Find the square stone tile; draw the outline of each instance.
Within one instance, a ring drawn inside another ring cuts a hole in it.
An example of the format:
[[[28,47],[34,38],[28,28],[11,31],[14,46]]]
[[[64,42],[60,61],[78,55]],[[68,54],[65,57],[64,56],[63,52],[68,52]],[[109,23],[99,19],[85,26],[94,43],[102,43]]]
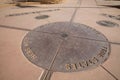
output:
[[[31,63],[26,59],[22,53],[21,48],[21,42],[24,36],[27,32],[26,31],[22,31],[10,29],[8,29],[5,27],[11,28],[11,27],[27,29],[33,29],[37,27],[48,23],[70,21],[75,10],[75,7],[79,7],[80,6],[82,8],[79,8],[75,16],[74,21],[75,22],[87,25],[101,32],[102,33],[112,42],[120,43],[120,36],[119,38],[120,30],[120,26],[116,27],[108,27],[102,26],[96,23],[96,21],[105,20],[114,22],[120,25],[120,21],[112,18],[110,18],[107,16],[103,16],[103,14],[107,14],[116,16],[120,15],[120,10],[116,8],[111,7],[111,8],[103,6],[98,6],[96,2],[96,0],[66,0],[61,4],[50,4],[46,5],[44,4],[36,5],[32,5],[33,7],[22,8],[16,7],[11,7],[1,8],[0,11],[0,52],[1,50],[0,57],[0,80],[37,80],[41,73],[43,69],[39,68]],[[86,71],[69,73],[54,72],[53,76],[52,76],[51,80],[115,80],[112,76],[101,67],[96,67],[98,68]],[[120,79],[120,75],[119,77],[120,72],[119,70],[120,64],[118,63],[120,55],[119,54],[120,45],[115,45],[111,44],[111,54],[109,58],[103,65],[108,70],[119,79]],[[47,15],[48,17],[49,18],[40,19],[36,18],[43,15]]]
[[[103,7],[105,6],[101,6],[97,5],[97,4],[96,0],[82,0],[81,3],[80,7]]]
[[[43,69],[39,68],[28,61],[24,56],[21,50],[21,43],[22,39],[27,32],[15,30],[3,28],[0,28],[0,52],[1,50],[0,55],[0,80],[37,80],[39,76],[41,73],[42,70]]]
[[[118,80],[120,79],[120,61],[119,63],[120,59],[120,45],[117,45],[111,44],[111,53],[109,58],[103,65],[106,69],[107,67],[107,71],[108,69],[112,74],[118,78]]]
[[[13,7],[9,8],[5,8],[5,10],[0,12],[0,25],[3,26],[11,27],[22,28],[29,29],[33,29],[39,26],[53,22],[57,22],[70,21],[71,18],[75,10],[75,8],[64,8],[66,9],[62,8],[38,8],[40,7],[34,8],[24,8]],[[38,17],[40,17],[45,15],[49,17],[43,18],[45,17],[41,18]],[[36,18],[37,16],[38,18]]]
[[[59,8],[59,11],[49,13],[47,14],[51,17],[48,18],[48,20],[50,23],[53,22],[67,22],[65,21],[69,22],[71,20],[73,13],[74,15],[75,8],[71,8],[65,9],[67,8],[62,9],[64,8]]]
[[[55,72],[53,75],[51,80],[57,80],[55,79],[60,80],[113,80],[115,79],[111,76],[104,70],[100,67],[90,70],[78,72],[69,73],[65,73]]]
[[[5,10],[0,12],[0,25],[4,25],[10,27],[24,28],[28,29],[32,29],[38,26],[48,23],[47,19],[42,20],[38,20],[34,18],[37,16],[42,14],[40,13],[45,13],[49,12],[47,13],[51,12],[49,10],[53,11],[55,9],[44,9],[32,8],[34,9],[30,8],[22,8],[12,7],[10,8],[5,8]]]
[[[111,13],[113,14],[117,14],[115,15],[119,14],[119,9],[109,8],[105,9],[93,8],[95,9],[87,8],[82,8],[78,9],[78,10],[75,16],[74,21],[75,22],[79,23],[84,24],[93,28],[102,33],[107,37],[109,41],[113,42],[117,42],[120,43],[120,38],[117,36],[120,34],[120,22],[117,20],[106,17],[101,15],[103,13],[104,13],[104,10],[109,10],[107,11],[109,12],[106,11],[105,13],[111,14],[110,13],[111,10],[112,12]],[[102,20],[105,20],[113,22],[118,24],[119,26],[116,26],[112,27],[108,26],[108,27],[100,25],[95,22],[100,21]]]

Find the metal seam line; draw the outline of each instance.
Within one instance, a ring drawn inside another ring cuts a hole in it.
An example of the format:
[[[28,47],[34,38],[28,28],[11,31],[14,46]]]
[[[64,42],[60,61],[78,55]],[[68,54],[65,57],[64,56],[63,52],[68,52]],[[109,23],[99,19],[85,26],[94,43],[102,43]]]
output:
[[[75,17],[76,14],[79,8],[78,9],[78,7],[77,7],[74,12],[71,18],[69,26],[71,26]],[[82,2],[82,0],[78,0],[79,4],[79,6],[80,8],[80,6]],[[85,57],[87,56],[83,54]]]
[[[62,41],[61,42],[57,50],[55,55],[52,60],[51,64],[48,70],[49,71],[52,67],[56,58],[57,55],[63,42],[64,42],[64,40]],[[31,31],[31,29],[19,28],[15,27],[11,27],[3,25],[0,25],[0,27],[12,29],[26,31]],[[77,12],[79,8],[84,8],[82,7],[74,7],[76,8],[71,18],[70,23],[72,23]],[[114,78],[116,79],[114,80],[118,80],[119,79],[115,76],[108,70],[103,66],[101,65],[102,68],[107,72]],[[120,45],[120,43],[110,42],[112,44],[116,44]],[[105,41],[97,40],[95,41],[105,42],[107,41]],[[88,40],[94,40],[96,39],[89,39],[88,37]],[[97,6],[97,4],[96,0],[95,0],[96,4]],[[94,8],[93,6],[92,8]],[[97,7],[96,6],[96,8],[97,8]],[[85,39],[85,38],[84,37],[84,39]],[[47,74],[46,75],[47,77]]]
[[[17,30],[26,31],[31,31],[31,29],[22,28],[18,27],[13,27],[4,25],[0,25],[1,28],[5,28]]]
[[[50,70],[53,66],[55,60],[59,52],[60,48],[61,47],[63,42],[65,41],[63,39],[59,46],[57,50],[55,55],[54,56],[52,60],[49,68],[47,73],[45,75],[44,80],[46,78]],[[71,21],[72,22],[77,10],[77,8],[76,8],[72,16],[70,21],[70,25],[71,25]],[[78,1],[79,1],[80,0],[78,0]],[[64,28],[64,30],[65,30],[65,29]]]
[[[58,54],[63,42],[65,41],[63,39],[59,46],[56,52],[56,53],[53,58],[51,62],[50,67],[49,66],[48,71],[45,75],[44,80],[46,78],[50,70],[53,66],[55,60]],[[77,11],[77,8],[76,8],[72,16],[70,22],[70,26],[72,22],[75,15]],[[78,1],[79,1],[80,0],[78,0]],[[65,29],[64,28],[64,30],[65,30]]]
[[[69,20],[69,25],[70,27],[72,23],[77,12],[78,8],[75,8],[75,9],[72,16],[71,17],[70,22]],[[81,5],[81,0],[78,0],[79,6]],[[66,28],[64,28],[64,33],[66,30]]]
[[[4,25],[0,25],[0,27],[5,28],[16,30],[27,31],[33,31],[31,29],[21,28],[8,26]],[[73,36],[71,37],[79,38],[83,39],[92,40],[103,42],[107,42],[105,41],[93,39],[82,37],[77,36]],[[120,42],[113,42],[109,41],[109,43],[117,45],[120,45]],[[53,33],[45,32],[41,32],[44,33],[52,34],[56,34],[58,33]]]
[[[84,37],[72,36],[73,37],[77,38],[90,40],[102,42],[108,42],[112,44],[120,45],[120,43],[118,42],[105,41],[102,40],[92,39]]]
[[[56,58],[61,47],[63,42],[65,41],[63,39],[58,47],[58,50],[57,48],[56,53],[52,60],[51,64],[48,70],[50,70],[51,69]]]
[[[77,12],[78,8],[77,6],[70,20],[70,25],[72,23]],[[79,6],[79,8],[82,2],[82,0],[78,0]]]
[[[108,73],[116,80],[117,80],[119,79],[108,70],[103,66],[101,65],[102,68]]]
[[[54,56],[48,69],[48,71],[45,75],[44,79],[42,80],[46,80],[45,79],[47,76],[50,70],[53,66],[55,60],[58,54],[63,42],[65,41],[63,40],[62,40],[59,46],[58,47],[58,48],[55,55]]]

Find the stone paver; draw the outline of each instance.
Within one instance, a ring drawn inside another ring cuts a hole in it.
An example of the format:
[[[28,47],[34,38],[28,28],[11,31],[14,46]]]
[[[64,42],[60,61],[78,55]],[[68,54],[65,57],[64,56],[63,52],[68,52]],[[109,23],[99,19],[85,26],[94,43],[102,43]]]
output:
[[[27,32],[24,31],[14,30],[2,28],[0,28],[0,52],[1,50],[0,55],[0,80],[37,80],[41,72],[41,68],[39,68],[28,61],[23,55],[21,49],[21,42],[23,38],[23,37]]]
[[[120,56],[119,51],[120,53],[119,49],[120,51],[120,45],[113,45],[115,44],[111,45],[111,54],[109,58],[109,59],[102,65],[106,68],[119,79],[120,79],[120,73],[119,68],[120,70],[120,65],[119,60],[120,62]]]
[[[119,20],[117,20],[100,15],[104,13],[106,14],[114,15],[116,15],[114,16],[119,15],[120,11],[119,9],[110,8],[110,9],[107,8],[103,9],[99,8],[101,9],[97,8],[82,8],[78,9],[78,10],[74,19],[74,23],[75,22],[87,25],[93,28],[94,28],[102,33],[107,37],[109,41],[113,42],[117,42],[120,43],[120,38],[118,37],[117,37],[120,33],[120,29],[119,31],[120,27],[120,23]],[[119,26],[109,27],[108,25],[108,27],[100,25],[95,22],[100,21],[101,20],[105,20],[117,23],[118,25],[119,23]],[[113,12],[114,11],[116,12]]]
[[[79,7],[105,7],[103,6],[98,6],[96,0],[82,0],[81,2],[81,6]]]
[[[0,8],[0,59],[0,80],[38,80],[39,77],[43,69],[36,66],[29,62],[24,56],[21,50],[21,42],[26,33],[31,30],[39,26],[50,23],[55,22],[59,22],[72,21],[76,23],[79,23],[84,24],[93,28],[100,32],[106,36],[110,42],[111,46],[111,53],[109,59],[103,64],[101,65],[104,67],[97,67],[97,68],[85,71],[78,72],[68,73],[55,72],[52,77],[51,80],[115,80],[120,79],[120,66],[119,62],[120,57],[119,53],[120,47],[120,36],[119,38],[120,30],[120,18],[115,18],[114,16],[118,16],[120,17],[120,9],[114,7],[98,6],[96,0],[66,0],[61,4],[52,4],[48,5],[44,4],[37,4],[29,5],[29,7],[19,7],[13,6],[7,7],[10,6],[4,7]],[[100,21],[103,20],[114,22],[118,24],[119,26],[112,27],[108,26],[108,27],[97,24],[97,21]],[[41,19],[35,18],[40,16],[40,17],[46,15],[49,17]]]
[[[23,8],[13,7],[8,10],[5,9],[5,10],[0,13],[0,25],[3,26],[14,27],[19,28],[34,29],[34,28],[39,26],[45,24],[53,22],[60,22],[69,21],[71,18],[74,11],[74,8],[67,9],[61,8],[42,8],[42,9],[38,7],[39,8]],[[49,17],[45,19],[36,19],[37,16],[41,16],[44,15],[48,15]]]
[[[55,79],[60,80],[113,80],[115,79],[111,76],[104,70],[100,67],[98,67],[98,68],[86,71],[78,72],[73,73],[75,72],[72,73],[59,73],[57,72],[53,74],[52,80],[57,80]]]

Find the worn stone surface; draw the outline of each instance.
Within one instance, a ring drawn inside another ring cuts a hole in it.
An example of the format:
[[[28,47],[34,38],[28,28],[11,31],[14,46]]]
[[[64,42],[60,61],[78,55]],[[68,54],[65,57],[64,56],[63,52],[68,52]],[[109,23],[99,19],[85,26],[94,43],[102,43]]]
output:
[[[95,67],[101,64],[105,61],[106,61],[109,55],[110,51],[110,46],[108,42],[108,41],[104,35],[94,29],[82,24],[65,22],[55,22],[57,23],[52,23],[44,25],[40,27],[38,27],[28,33],[25,37],[22,43],[22,49],[24,54],[28,59],[30,61],[36,65],[43,68],[44,69],[61,72],[72,72],[84,70],[89,69],[93,67]]]
[[[96,21],[104,20],[108,20],[116,23],[120,25],[119,17],[120,15],[120,9],[115,7],[102,6],[98,6],[95,0],[64,0],[66,1],[60,4],[44,4],[36,3],[32,4],[26,3],[22,5],[25,5],[21,7],[13,6],[15,4],[7,4],[3,5],[4,1],[11,1],[9,0],[0,0],[0,50],[0,80],[38,80],[38,78],[42,72],[43,68],[42,70],[41,68],[36,66],[26,59],[26,58],[22,53],[20,46],[21,46],[21,42],[23,38],[26,33],[25,30],[28,29],[33,29],[39,26],[50,23],[54,22],[69,21],[72,17],[77,6],[78,10],[76,12],[75,16],[73,19],[74,22],[81,23],[93,28],[105,35],[110,42],[111,46],[111,54],[109,58],[102,66],[104,66],[107,70],[101,67],[98,67],[94,69],[76,72],[65,73],[61,72],[54,72],[52,77],[51,80],[120,80],[120,66],[119,62],[120,56],[119,54],[120,50],[120,36],[119,38],[120,31],[119,27],[104,27],[100,25],[96,24]],[[35,17],[40,15],[48,15],[51,17],[41,20],[35,19]],[[28,15],[14,16],[6,17],[6,15],[15,14],[17,13],[29,13]],[[106,16],[100,15],[104,13],[104,14],[109,14]],[[67,39],[66,34],[61,35],[66,37]],[[42,13],[34,13],[38,11]],[[56,11],[53,11],[57,9],[61,9]],[[30,14],[33,13],[35,14]],[[112,76],[114,75],[115,77]]]
[[[43,69],[39,68],[31,63],[26,59],[22,53],[21,48],[21,43],[23,36],[28,32],[16,30],[12,29],[0,28],[0,52],[1,50],[0,55],[0,80],[37,80],[39,76],[42,72],[42,70]]]

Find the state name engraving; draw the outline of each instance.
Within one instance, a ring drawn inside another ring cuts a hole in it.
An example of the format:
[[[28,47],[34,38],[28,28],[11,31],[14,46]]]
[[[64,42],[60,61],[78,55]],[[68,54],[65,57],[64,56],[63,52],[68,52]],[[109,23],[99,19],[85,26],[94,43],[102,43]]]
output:
[[[96,64],[102,59],[100,58],[104,58],[104,56],[105,56],[107,51],[107,47],[103,47],[103,49],[101,49],[100,53],[94,57],[88,60],[84,60],[76,63],[65,64],[65,68],[67,71],[72,70],[76,70],[88,67],[89,66]]]
[[[29,39],[27,37],[24,39],[24,43],[23,43],[25,47],[24,52],[25,50],[25,52],[28,56],[29,58],[30,56],[31,60],[33,60],[37,59],[37,57],[30,48],[29,45]]]

